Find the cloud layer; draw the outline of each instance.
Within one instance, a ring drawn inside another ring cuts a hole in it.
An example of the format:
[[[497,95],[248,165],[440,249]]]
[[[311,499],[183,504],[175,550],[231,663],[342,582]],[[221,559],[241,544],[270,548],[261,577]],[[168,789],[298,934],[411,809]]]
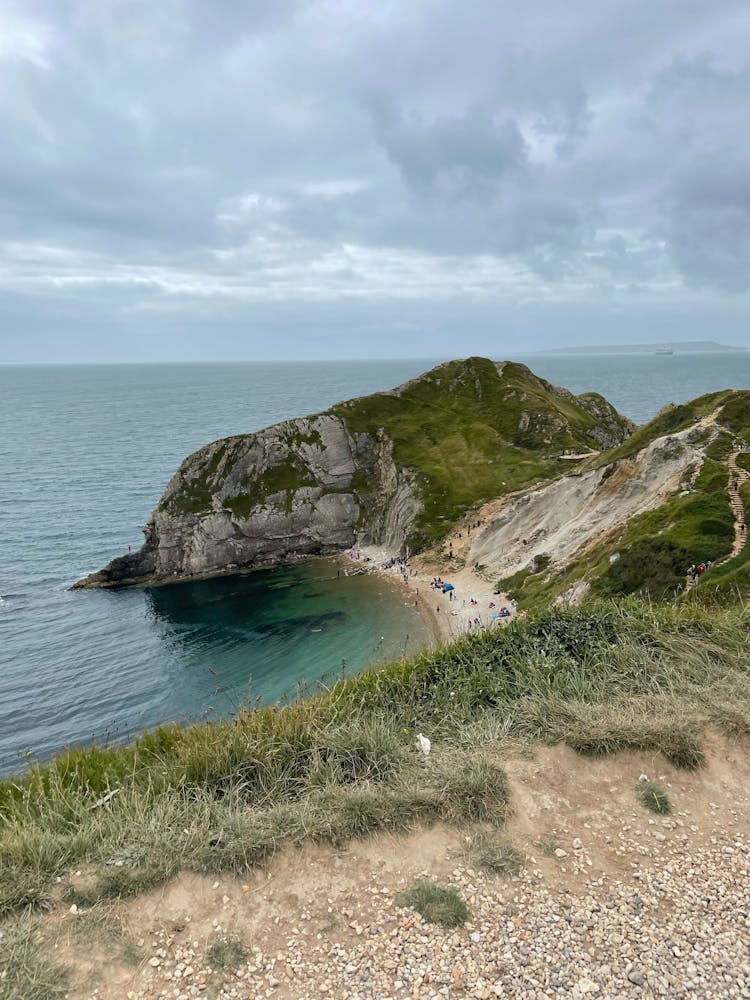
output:
[[[621,340],[629,319],[632,341],[682,326],[688,335],[742,343],[750,300],[750,7],[742,0],[666,0],[612,6],[589,0],[571,6],[548,0],[521,5],[508,1],[396,0],[215,0],[101,0],[0,0],[0,361],[202,357],[366,356],[376,354],[502,353],[496,341],[522,332],[526,349],[560,342]]]

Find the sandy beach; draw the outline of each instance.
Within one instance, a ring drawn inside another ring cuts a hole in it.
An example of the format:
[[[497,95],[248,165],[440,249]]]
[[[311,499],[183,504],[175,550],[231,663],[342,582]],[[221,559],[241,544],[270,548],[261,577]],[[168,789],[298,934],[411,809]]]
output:
[[[349,573],[358,571],[376,572],[401,587],[407,600],[420,610],[437,646],[467,633],[501,625],[513,616],[516,609],[507,595],[495,593],[495,585],[478,574],[473,566],[467,564],[473,527],[477,522],[477,517],[458,525],[439,547],[411,558],[406,565],[396,561],[386,549],[373,546],[363,546],[346,552],[345,561]],[[442,586],[432,586],[436,579],[454,588],[444,592]],[[511,614],[499,617],[504,608]]]

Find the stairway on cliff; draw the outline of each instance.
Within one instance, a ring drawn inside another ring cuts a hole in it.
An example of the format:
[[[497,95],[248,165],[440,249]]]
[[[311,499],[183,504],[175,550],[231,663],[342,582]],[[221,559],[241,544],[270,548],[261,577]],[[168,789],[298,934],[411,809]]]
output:
[[[730,454],[725,463],[728,471],[728,481],[727,486],[730,507],[734,518],[735,535],[731,552],[727,555],[712,565],[719,566],[736,557],[744,548],[747,536],[744,505],[740,495],[740,486],[750,478],[750,473],[739,465],[737,461],[741,449],[737,449]],[[692,578],[688,575],[683,593],[696,587],[699,577]]]

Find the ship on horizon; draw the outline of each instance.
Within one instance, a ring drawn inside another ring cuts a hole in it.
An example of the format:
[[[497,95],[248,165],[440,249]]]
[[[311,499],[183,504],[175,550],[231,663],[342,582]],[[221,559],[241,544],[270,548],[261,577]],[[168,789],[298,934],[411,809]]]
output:
[[[662,346],[657,348],[654,354],[661,355],[672,355],[674,352],[672,348],[665,345]]]

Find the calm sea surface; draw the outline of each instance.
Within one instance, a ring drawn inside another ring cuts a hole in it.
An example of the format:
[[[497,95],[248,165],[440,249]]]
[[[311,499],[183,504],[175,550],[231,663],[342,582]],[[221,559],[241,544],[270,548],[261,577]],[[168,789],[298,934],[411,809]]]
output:
[[[140,530],[181,459],[200,446],[222,436],[256,430],[285,418],[321,410],[339,400],[393,386],[431,367],[431,361],[111,366],[0,366],[0,773],[18,768],[28,751],[40,758],[74,742],[126,738],[165,719],[198,718],[232,712],[240,703],[275,700],[310,687],[322,677],[359,669],[369,661],[416,649],[427,640],[423,623],[398,593],[380,581],[361,577],[338,580],[330,565],[321,561],[248,575],[149,589],[69,593],[69,584],[141,541]],[[597,390],[639,423],[653,416],[662,405],[726,387],[750,388],[750,353],[743,355],[703,355],[523,358],[537,373],[576,392]]]

